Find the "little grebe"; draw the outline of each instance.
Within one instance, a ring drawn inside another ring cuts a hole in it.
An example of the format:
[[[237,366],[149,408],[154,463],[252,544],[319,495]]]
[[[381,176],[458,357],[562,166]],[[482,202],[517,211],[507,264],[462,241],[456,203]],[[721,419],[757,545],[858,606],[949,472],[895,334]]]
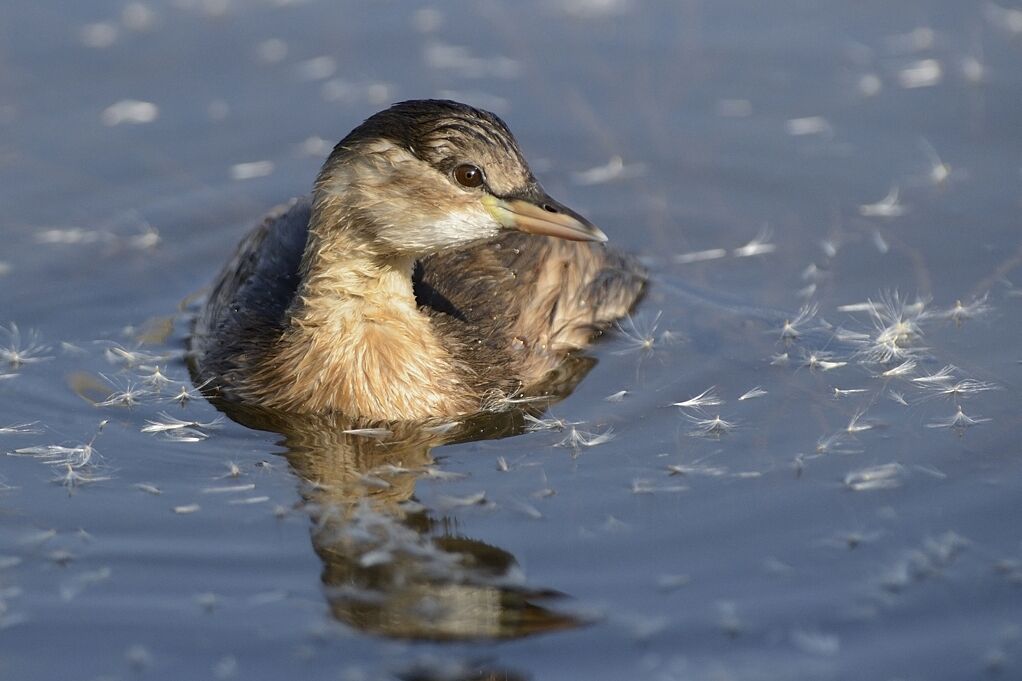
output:
[[[374,420],[413,420],[469,414],[501,400],[538,395],[570,352],[585,346],[595,335],[629,311],[644,289],[645,271],[635,260],[604,248],[605,235],[584,218],[549,197],[534,178],[507,126],[497,116],[454,101],[405,101],[370,117],[336,146],[319,173],[312,194],[274,211],[246,237],[220,275],[196,320],[190,346],[197,380],[229,401],[300,413],[341,412],[350,417]]]

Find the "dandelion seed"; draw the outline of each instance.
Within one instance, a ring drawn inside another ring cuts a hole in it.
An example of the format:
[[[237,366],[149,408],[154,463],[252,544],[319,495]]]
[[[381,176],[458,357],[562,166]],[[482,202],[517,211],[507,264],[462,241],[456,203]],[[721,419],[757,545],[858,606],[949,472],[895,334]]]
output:
[[[256,487],[254,483],[246,484],[227,486],[208,487],[201,490],[201,493],[206,494],[231,494],[240,492],[251,491]]]
[[[270,175],[274,172],[275,164],[269,160],[262,160],[258,161],[246,162],[232,165],[230,169],[230,176],[233,180],[240,181],[265,177]]]
[[[423,466],[420,470],[420,475],[422,480],[440,480],[444,481],[461,480],[468,478],[468,473],[456,472],[452,470],[445,470],[436,466]]]
[[[165,412],[159,412],[158,416],[163,420],[156,421],[146,419],[147,424],[141,428],[141,433],[164,433],[170,431],[180,430],[213,429],[220,427],[224,417],[219,417],[207,422],[203,422],[192,420],[185,420],[179,419],[170,415]]]
[[[876,330],[876,336],[871,338],[858,353],[867,363],[888,364],[895,361],[903,361],[916,357],[926,349],[913,346],[922,336],[920,322],[929,316],[925,311],[925,304],[921,299],[911,304],[905,302],[896,293],[883,296],[877,301],[868,300],[866,307]]]
[[[908,212],[908,206],[899,202],[899,188],[895,185],[884,198],[877,202],[872,204],[863,204],[859,206],[859,214],[865,217],[899,217]]]
[[[198,399],[202,398],[201,390],[210,384],[211,379],[197,386],[190,388],[188,386],[182,385],[178,393],[169,399],[171,401],[176,402],[183,407],[187,403],[193,399]]]
[[[935,86],[941,82],[943,75],[943,69],[941,63],[935,59],[923,59],[914,62],[899,71],[897,75],[899,83],[903,88],[911,89]]]
[[[785,321],[781,331],[781,339],[785,341],[793,341],[798,339],[804,331],[806,326],[816,317],[818,310],[818,305],[814,304],[808,304],[801,307],[794,319]]]
[[[111,127],[127,123],[137,125],[151,123],[159,117],[159,108],[155,103],[131,99],[123,99],[109,106],[102,112],[101,119],[104,125]]]
[[[866,301],[868,302],[864,302],[842,305],[837,307],[838,311],[851,313],[858,312],[869,312],[873,311],[875,307],[874,303]]]
[[[629,347],[617,352],[621,354],[637,350],[646,355],[653,352],[657,343],[657,329],[662,316],[662,311],[658,311],[650,323],[635,319],[630,315],[625,317],[623,322],[616,323],[616,328]]]
[[[984,294],[983,296],[967,304],[963,304],[961,300],[956,301],[955,305],[947,311],[935,314],[936,317],[950,319],[959,327],[964,322],[988,314],[992,309],[991,305],[987,304],[988,294]]]
[[[517,406],[551,401],[552,398],[548,395],[542,395],[526,396],[518,394],[508,395],[499,390],[494,390],[484,397],[481,411],[498,412],[504,412]],[[441,426],[441,428],[450,430],[450,426]]]
[[[743,401],[758,398],[767,395],[768,391],[759,386],[756,386],[746,392],[738,398],[739,401]]]
[[[964,398],[982,392],[1000,389],[996,384],[970,379],[964,379],[955,383],[947,383],[925,384],[924,388],[936,396],[949,397],[956,400]]]
[[[790,359],[789,355],[786,351],[785,353],[775,354],[770,357],[770,365],[775,366],[786,366],[790,363]]]
[[[55,477],[52,481],[68,488],[69,490],[83,485],[110,480],[110,476],[97,476],[84,473],[70,463],[65,464],[65,470],[63,474]]]
[[[583,422],[569,422],[559,418],[551,418],[543,419],[527,414],[522,417],[528,424],[526,428],[526,432],[556,431],[561,431],[570,426],[580,425]]]
[[[828,371],[843,367],[847,365],[847,361],[834,360],[832,352],[818,351],[813,353],[807,353],[803,362],[803,366],[807,367],[811,370],[815,370]]]
[[[101,374],[106,381],[116,388],[122,388],[112,393],[104,400],[95,405],[101,407],[114,406],[121,406],[130,408],[135,406],[143,399],[153,394],[150,390],[138,387],[130,381],[116,381]]]
[[[390,437],[393,435],[393,431],[386,428],[360,428],[356,429],[348,429],[343,431],[344,434],[378,440],[382,440]]]
[[[576,184],[584,186],[601,184],[639,177],[646,172],[646,165],[641,163],[625,164],[620,156],[613,156],[605,165],[596,167],[580,172],[574,173],[573,177]]]
[[[961,406],[959,404],[954,415],[946,419],[940,420],[926,424],[928,428],[947,428],[957,430],[962,430],[982,423],[992,421],[988,418],[976,417],[971,417],[965,414]]]
[[[608,427],[601,433],[583,431],[571,426],[566,437],[554,445],[558,447],[567,447],[576,450],[580,448],[588,448],[598,446],[610,441],[615,437],[613,427]]]
[[[227,472],[223,475],[218,477],[223,478],[237,478],[241,476],[242,472],[239,466],[234,462],[226,462]]]
[[[514,508],[519,512],[534,520],[539,520],[544,517],[541,511],[531,504],[524,501],[519,500],[512,503]]]
[[[166,441],[180,443],[194,443],[203,441],[211,437],[208,433],[192,428],[182,428],[178,429],[165,431],[161,434]]]
[[[853,434],[874,429],[874,424],[861,420],[866,410],[859,410],[852,416],[846,428],[846,432]]]
[[[930,161],[930,169],[928,175],[933,184],[942,185],[947,181],[951,174],[951,167],[942,161],[936,150],[930,142],[925,138],[920,138],[920,144]]]
[[[0,427],[0,435],[19,434],[38,434],[42,432],[41,428],[36,427],[37,422],[28,422],[21,424],[16,424],[4,427]]]
[[[853,491],[867,491],[896,488],[902,484],[901,480],[904,470],[899,463],[891,463],[864,468],[848,473],[844,479],[844,485]]]
[[[893,390],[889,390],[887,394],[890,399],[895,402],[903,406],[908,406],[908,403],[904,397],[901,393]]]
[[[140,365],[153,365],[162,360],[167,359],[167,357],[153,354],[139,350],[129,350],[117,344],[113,344],[106,348],[105,354],[107,361],[113,364],[119,364],[128,368],[133,368]]]
[[[630,393],[626,390],[622,390],[605,397],[604,401],[615,403],[620,402]]]
[[[675,493],[687,491],[689,488],[683,485],[657,485],[654,481],[643,479],[635,479],[632,483],[631,490],[633,494],[651,494],[664,492],[665,493]]]
[[[954,379],[954,372],[958,370],[954,365],[948,364],[934,374],[912,378],[912,382],[923,386],[948,383]]]
[[[736,257],[751,257],[771,253],[776,250],[776,245],[769,243],[772,234],[770,228],[765,225],[756,236],[746,244],[732,251],[732,255]]]
[[[368,471],[367,476],[395,476],[415,474],[422,470],[419,469],[390,464],[385,464],[380,466],[375,467]]]
[[[688,264],[692,263],[718,259],[726,257],[727,253],[726,249],[718,248],[680,254],[676,255],[672,257],[672,261],[676,264]]]
[[[156,486],[148,483],[138,483],[133,486],[139,490],[155,496],[161,495],[162,491]]]
[[[91,442],[73,447],[58,445],[53,445],[19,448],[9,454],[17,456],[28,456],[36,458],[47,464],[57,466],[69,466],[73,468],[82,468],[90,463],[93,456],[97,453]]]
[[[790,136],[824,135],[829,137],[833,135],[833,129],[827,119],[821,116],[812,116],[808,117],[796,118],[788,119],[785,123],[785,129]]]
[[[358,477],[358,483],[370,489],[379,490],[388,489],[392,487],[391,483],[379,477],[371,475],[363,474]]]
[[[674,403],[670,404],[677,407],[701,410],[707,407],[719,406],[725,403],[717,394],[715,385],[705,390],[701,393],[684,401]]]
[[[851,395],[864,393],[869,391],[866,389],[842,389],[835,387],[833,390],[835,399]]]
[[[502,455],[497,458],[496,466],[497,470],[501,472],[507,472],[511,469],[507,461]]]
[[[821,456],[829,453],[840,454],[852,454],[862,451],[845,446],[852,438],[847,430],[843,430],[828,436],[821,437],[817,442],[815,450],[816,454]]]
[[[674,464],[666,466],[670,476],[671,475],[694,476],[721,477],[728,474],[728,469],[723,467],[705,465],[700,462],[696,462],[692,464]]]
[[[52,356],[46,355],[50,348],[39,342],[38,332],[32,329],[28,332],[27,337],[23,339],[19,327],[13,322],[6,327],[0,325],[0,334],[7,335],[8,347],[0,347],[0,361],[5,362],[12,368],[16,369],[24,365],[41,362],[52,359]]]
[[[873,243],[878,252],[883,255],[888,253],[890,249],[889,245],[881,233],[877,230],[873,231],[872,239]]]
[[[948,474],[933,467],[916,464],[913,468],[926,474],[934,478],[943,480],[948,478]]]
[[[175,514],[182,515],[192,514],[197,512],[202,508],[197,504],[192,504],[175,506],[172,510]]]
[[[151,372],[141,377],[141,382],[158,392],[173,382],[172,379],[168,378],[161,370],[159,366],[147,367],[141,367]]]
[[[232,499],[227,502],[230,505],[254,505],[268,502],[271,498],[268,496],[256,496],[252,497],[247,497],[239,499]]]
[[[156,247],[161,241],[158,231],[150,225],[145,224],[140,233],[128,237],[127,242],[129,247],[139,250],[148,250]]]
[[[36,235],[36,242],[43,244],[61,244],[65,245],[76,244],[89,244],[101,241],[114,241],[114,235],[108,232],[89,230],[78,227],[70,228],[52,228],[39,231]]]
[[[882,372],[881,376],[886,378],[895,377],[903,377],[912,373],[915,369],[917,365],[914,360],[907,360],[900,364]]]
[[[439,499],[440,505],[448,509],[459,507],[482,506],[488,504],[485,491],[476,493],[462,497],[444,496]]]
[[[735,422],[725,420],[719,415],[713,418],[703,419],[694,417],[686,414],[685,416],[694,424],[696,428],[688,433],[688,435],[706,437],[719,437],[734,430],[737,425]]]

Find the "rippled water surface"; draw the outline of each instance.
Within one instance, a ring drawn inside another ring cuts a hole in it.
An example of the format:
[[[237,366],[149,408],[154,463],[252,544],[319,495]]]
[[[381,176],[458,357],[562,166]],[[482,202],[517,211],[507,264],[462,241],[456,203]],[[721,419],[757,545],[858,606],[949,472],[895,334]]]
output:
[[[8,2],[0,7],[0,467],[0,677],[14,679],[920,679],[1017,678],[1022,672],[1022,345],[1022,8],[991,3],[572,0],[435,4],[243,0]],[[343,433],[338,421],[275,422],[243,413],[226,417],[195,393],[183,358],[190,306],[261,213],[306,190],[333,141],[393,100],[454,97],[496,111],[508,121],[547,190],[603,227],[615,246],[641,255],[652,271],[651,289],[635,313],[590,352],[596,363],[573,394],[530,423],[519,414],[479,419],[450,432]]]

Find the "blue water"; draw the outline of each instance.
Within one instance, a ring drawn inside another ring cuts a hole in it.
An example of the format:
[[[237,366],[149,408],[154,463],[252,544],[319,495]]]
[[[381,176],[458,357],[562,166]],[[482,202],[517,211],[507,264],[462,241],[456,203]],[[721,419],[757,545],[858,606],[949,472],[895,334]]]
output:
[[[173,2],[4,2],[0,13],[0,323],[20,341],[0,335],[0,677],[15,679],[343,679],[915,679],[1016,678],[1022,663],[1022,452],[1019,445],[1022,311],[1022,7],[987,3],[813,3],[585,1],[418,4],[181,0]],[[603,227],[616,247],[639,254],[652,270],[651,290],[633,317],[592,349],[596,363],[574,393],[523,434],[521,420],[482,420],[486,438],[443,445],[406,431],[376,439],[340,435],[332,425],[231,421],[195,393],[182,404],[172,398],[192,387],[183,357],[191,304],[263,211],[307,190],[329,147],[362,119],[395,100],[450,96],[492,109],[507,120],[547,190]],[[192,424],[159,433],[142,430],[171,416]],[[676,407],[709,389],[719,404]],[[954,378],[925,380],[949,364]]]

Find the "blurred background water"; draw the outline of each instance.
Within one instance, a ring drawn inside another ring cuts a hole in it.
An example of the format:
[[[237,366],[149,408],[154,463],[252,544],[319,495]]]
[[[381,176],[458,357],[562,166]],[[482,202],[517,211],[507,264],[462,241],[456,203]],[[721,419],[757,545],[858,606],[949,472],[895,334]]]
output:
[[[422,3],[261,0],[21,2],[0,4],[0,453],[0,676],[12,679],[740,679],[917,679],[1016,678],[1022,673],[1022,472],[1019,400],[1022,383],[1022,5],[944,1],[836,2],[577,0]],[[589,353],[599,361],[576,391],[517,437],[491,438],[523,424],[482,424],[490,438],[445,445],[401,433],[344,436],[325,424],[258,431],[226,418],[193,391],[183,359],[190,296],[200,295],[246,230],[271,206],[306,191],[330,146],[366,116],[396,100],[447,96],[490,109],[506,118],[546,188],[649,263],[653,284],[638,311]]]

